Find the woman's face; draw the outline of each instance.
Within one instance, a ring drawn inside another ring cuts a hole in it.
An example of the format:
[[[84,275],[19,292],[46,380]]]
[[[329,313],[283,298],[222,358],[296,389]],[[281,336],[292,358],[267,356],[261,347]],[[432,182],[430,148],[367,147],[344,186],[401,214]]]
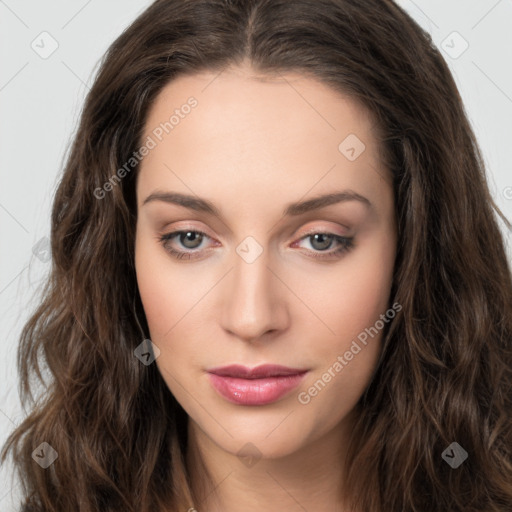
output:
[[[388,172],[379,160],[374,122],[363,108],[317,81],[293,73],[258,81],[247,68],[236,68],[222,72],[180,77],[167,85],[153,104],[145,127],[144,142],[147,146],[137,181],[136,273],[152,342],[161,350],[155,362],[167,386],[191,418],[191,427],[204,439],[235,455],[248,443],[264,457],[274,458],[298,451],[343,428],[362,393],[368,385],[380,351],[382,328],[394,314],[389,302],[396,243],[393,194]],[[266,378],[252,379],[211,375],[210,370],[237,364],[250,369],[267,364],[292,368],[287,378],[272,370]],[[336,194],[336,200],[317,199]]]

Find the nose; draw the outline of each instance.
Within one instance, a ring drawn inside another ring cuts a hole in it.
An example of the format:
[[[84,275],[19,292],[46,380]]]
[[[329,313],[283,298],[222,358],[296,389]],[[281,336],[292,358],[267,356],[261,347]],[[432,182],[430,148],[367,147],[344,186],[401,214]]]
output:
[[[249,263],[237,255],[235,257],[233,270],[226,276],[224,302],[222,306],[221,326],[233,336],[248,342],[265,341],[286,329],[289,319],[288,309],[286,301],[287,289],[274,270],[269,267],[267,251],[263,252],[255,261]]]

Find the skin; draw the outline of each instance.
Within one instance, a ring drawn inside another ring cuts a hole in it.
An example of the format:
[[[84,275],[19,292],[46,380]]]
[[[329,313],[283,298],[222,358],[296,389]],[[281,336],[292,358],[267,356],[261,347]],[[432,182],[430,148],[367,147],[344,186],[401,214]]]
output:
[[[137,180],[136,274],[152,342],[161,350],[156,363],[165,382],[189,416],[189,449],[186,457],[200,501],[194,504],[198,512],[282,510],[346,511],[342,464],[358,410],[356,404],[373,376],[381,347],[381,331],[306,404],[298,402],[299,392],[306,392],[349,348],[360,332],[373,325],[388,308],[396,246],[396,231],[391,177],[380,161],[376,126],[370,114],[360,105],[314,79],[292,73],[262,77],[246,65],[217,72],[178,77],[163,89],[149,111],[144,138],[193,95],[199,104],[143,158]],[[268,362],[310,370],[299,387],[273,404],[245,407],[227,401],[211,386],[206,369],[236,363],[252,367]],[[342,190],[354,191],[370,200],[371,206],[355,200],[341,202],[300,215],[283,217],[287,204]],[[159,200],[144,202],[151,193],[173,191],[208,199],[221,211],[222,218]],[[355,238],[353,248],[323,261],[313,256],[332,252],[340,246],[306,236],[311,230]],[[208,236],[189,241],[176,235],[166,246],[200,256],[192,259],[175,259],[158,237],[179,229],[202,231]],[[338,150],[338,145],[350,134],[355,134],[367,147],[353,162]],[[250,264],[235,251],[248,235],[255,239],[263,252]],[[248,465],[237,453],[247,443],[252,443],[256,464]],[[202,459],[217,487],[209,487],[198,461]]]

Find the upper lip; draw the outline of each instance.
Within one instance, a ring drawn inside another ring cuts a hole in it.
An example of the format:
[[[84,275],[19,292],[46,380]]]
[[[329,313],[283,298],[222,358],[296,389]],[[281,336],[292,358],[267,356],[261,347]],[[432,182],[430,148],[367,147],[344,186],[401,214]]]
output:
[[[226,366],[209,369],[208,372],[221,376],[238,377],[238,378],[253,379],[279,376],[294,375],[303,373],[307,371],[306,369],[293,368],[272,364],[265,364],[252,368],[246,367],[242,365],[235,364]]]

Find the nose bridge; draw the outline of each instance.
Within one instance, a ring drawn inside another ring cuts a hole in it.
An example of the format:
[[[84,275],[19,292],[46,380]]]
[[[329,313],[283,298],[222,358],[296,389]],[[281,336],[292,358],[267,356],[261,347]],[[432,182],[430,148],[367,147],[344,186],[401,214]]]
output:
[[[228,288],[225,302],[223,306],[223,327],[242,339],[253,340],[264,335],[267,331],[282,328],[285,318],[279,281],[269,269],[270,260],[268,251],[250,236],[237,246],[234,258],[234,268],[228,280]]]

